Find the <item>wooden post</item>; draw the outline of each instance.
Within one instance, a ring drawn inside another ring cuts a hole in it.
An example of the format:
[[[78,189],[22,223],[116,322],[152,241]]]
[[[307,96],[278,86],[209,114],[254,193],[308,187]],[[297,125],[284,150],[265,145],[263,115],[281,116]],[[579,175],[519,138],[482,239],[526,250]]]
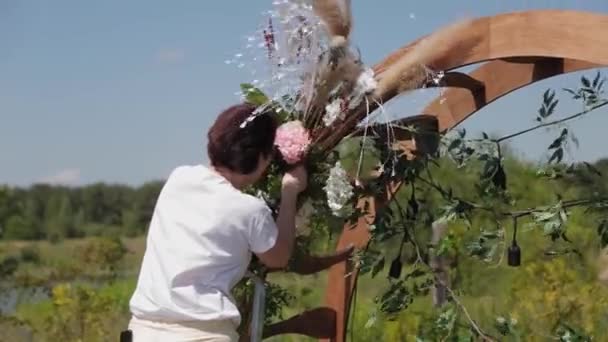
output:
[[[447,301],[447,295],[448,295],[446,286],[449,286],[449,275],[447,267],[448,262],[446,256],[438,255],[435,247],[435,251],[431,254],[430,261],[430,265],[434,273],[435,279],[436,279],[435,284],[431,291],[432,292],[433,304],[436,307],[442,307]],[[432,225],[432,235],[431,244],[436,247],[445,236],[448,227],[446,223],[441,221],[435,221]]]

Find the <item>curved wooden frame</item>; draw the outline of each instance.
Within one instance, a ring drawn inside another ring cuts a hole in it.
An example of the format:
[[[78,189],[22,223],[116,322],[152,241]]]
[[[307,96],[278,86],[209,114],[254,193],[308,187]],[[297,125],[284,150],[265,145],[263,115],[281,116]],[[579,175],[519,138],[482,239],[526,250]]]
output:
[[[540,57],[526,57],[491,61],[479,67],[467,75],[451,72],[447,74],[442,85],[448,87],[444,94],[430,103],[422,112],[438,116],[440,130],[444,131],[456,126],[485,106],[521,88],[542,80],[559,75],[594,68],[601,67],[601,65],[586,61],[560,58]]]
[[[459,41],[451,41],[426,58],[423,64],[437,71],[442,70],[447,73],[441,85],[449,88],[440,99],[436,99],[425,108],[424,113],[437,117],[439,131],[449,130],[491,102],[516,90],[543,79],[566,73],[604,66],[608,66],[608,34],[598,34],[598,32],[608,32],[608,15],[574,11],[541,10],[504,14],[476,19],[466,23],[458,28]],[[316,267],[303,269],[298,273],[309,273],[330,267],[326,294],[325,307],[312,310],[285,321],[274,324],[266,328],[264,337],[290,333],[302,334],[326,341],[344,342],[351,300],[358,273],[349,262],[344,262],[343,255],[338,254],[324,258],[310,257]],[[341,250],[351,244],[358,248],[364,248],[370,240],[369,225],[374,221],[376,209],[386,203],[402,184],[387,184],[385,193],[361,200],[358,206],[368,208],[367,213],[354,224],[346,223],[336,249]],[[373,68],[380,79],[384,71],[403,58],[418,44],[424,42],[424,38],[398,50]],[[486,62],[468,75],[452,71],[463,66]],[[381,100],[387,102],[398,93],[386,93]]]

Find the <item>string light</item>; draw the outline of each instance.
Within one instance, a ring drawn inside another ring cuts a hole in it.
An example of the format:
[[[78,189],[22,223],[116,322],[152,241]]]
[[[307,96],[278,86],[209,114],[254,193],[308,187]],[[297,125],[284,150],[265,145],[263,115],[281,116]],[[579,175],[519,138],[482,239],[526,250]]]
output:
[[[513,217],[513,233],[511,246],[508,249],[508,265],[512,267],[519,267],[521,264],[521,250],[517,243],[517,217]]]

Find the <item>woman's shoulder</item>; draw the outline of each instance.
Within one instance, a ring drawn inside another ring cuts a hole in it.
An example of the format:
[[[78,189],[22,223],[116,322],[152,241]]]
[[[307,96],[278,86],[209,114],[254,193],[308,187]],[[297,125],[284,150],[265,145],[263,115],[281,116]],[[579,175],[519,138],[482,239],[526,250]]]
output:
[[[239,197],[240,201],[248,210],[250,214],[265,213],[270,210],[265,201],[253,195],[242,192],[238,192],[237,196]]]
[[[193,191],[204,195],[207,197],[211,196],[222,202],[222,206],[229,208],[238,208],[239,212],[248,214],[265,213],[270,210],[264,200],[252,195],[236,189],[230,185],[223,179],[218,178],[218,176],[207,167],[203,165],[183,165],[175,168],[171,173],[167,181],[167,185],[173,190],[178,191]]]
[[[196,165],[191,165],[181,165],[174,168],[170,173],[168,179],[170,180],[177,177],[186,177],[190,176],[199,175],[207,172],[207,168],[203,165],[200,164]]]

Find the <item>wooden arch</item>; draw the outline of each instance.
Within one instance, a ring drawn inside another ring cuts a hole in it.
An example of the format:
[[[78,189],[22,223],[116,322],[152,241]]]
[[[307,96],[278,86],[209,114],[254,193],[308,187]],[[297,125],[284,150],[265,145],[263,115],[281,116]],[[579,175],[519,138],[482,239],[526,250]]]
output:
[[[566,73],[604,66],[608,65],[608,15],[574,11],[541,10],[504,14],[472,20],[459,28],[458,40],[448,42],[425,60],[423,64],[434,70],[446,72],[442,86],[448,88],[441,98],[429,104],[423,112],[428,116],[405,118],[410,122],[429,125],[442,132],[449,130],[491,102],[513,91],[544,79]],[[358,273],[339,253],[325,257],[311,257],[297,266],[294,272],[302,274],[311,274],[329,268],[329,274],[324,307],[317,308],[265,328],[264,337],[286,334],[301,334],[326,341],[341,342],[345,341],[349,310]],[[372,198],[362,199],[360,205],[368,205],[368,214],[354,225],[346,223],[336,249],[341,250],[350,244],[363,249],[370,240],[369,225],[373,222],[376,208],[380,207],[397,191],[401,184],[387,184],[387,191]],[[384,72],[410,52],[424,40],[420,39],[402,48],[374,67],[377,77],[381,79]],[[379,98],[385,103],[397,95],[397,91],[388,88]],[[461,67],[486,62],[468,74],[453,71]],[[402,132],[403,139],[413,139],[406,133]]]

